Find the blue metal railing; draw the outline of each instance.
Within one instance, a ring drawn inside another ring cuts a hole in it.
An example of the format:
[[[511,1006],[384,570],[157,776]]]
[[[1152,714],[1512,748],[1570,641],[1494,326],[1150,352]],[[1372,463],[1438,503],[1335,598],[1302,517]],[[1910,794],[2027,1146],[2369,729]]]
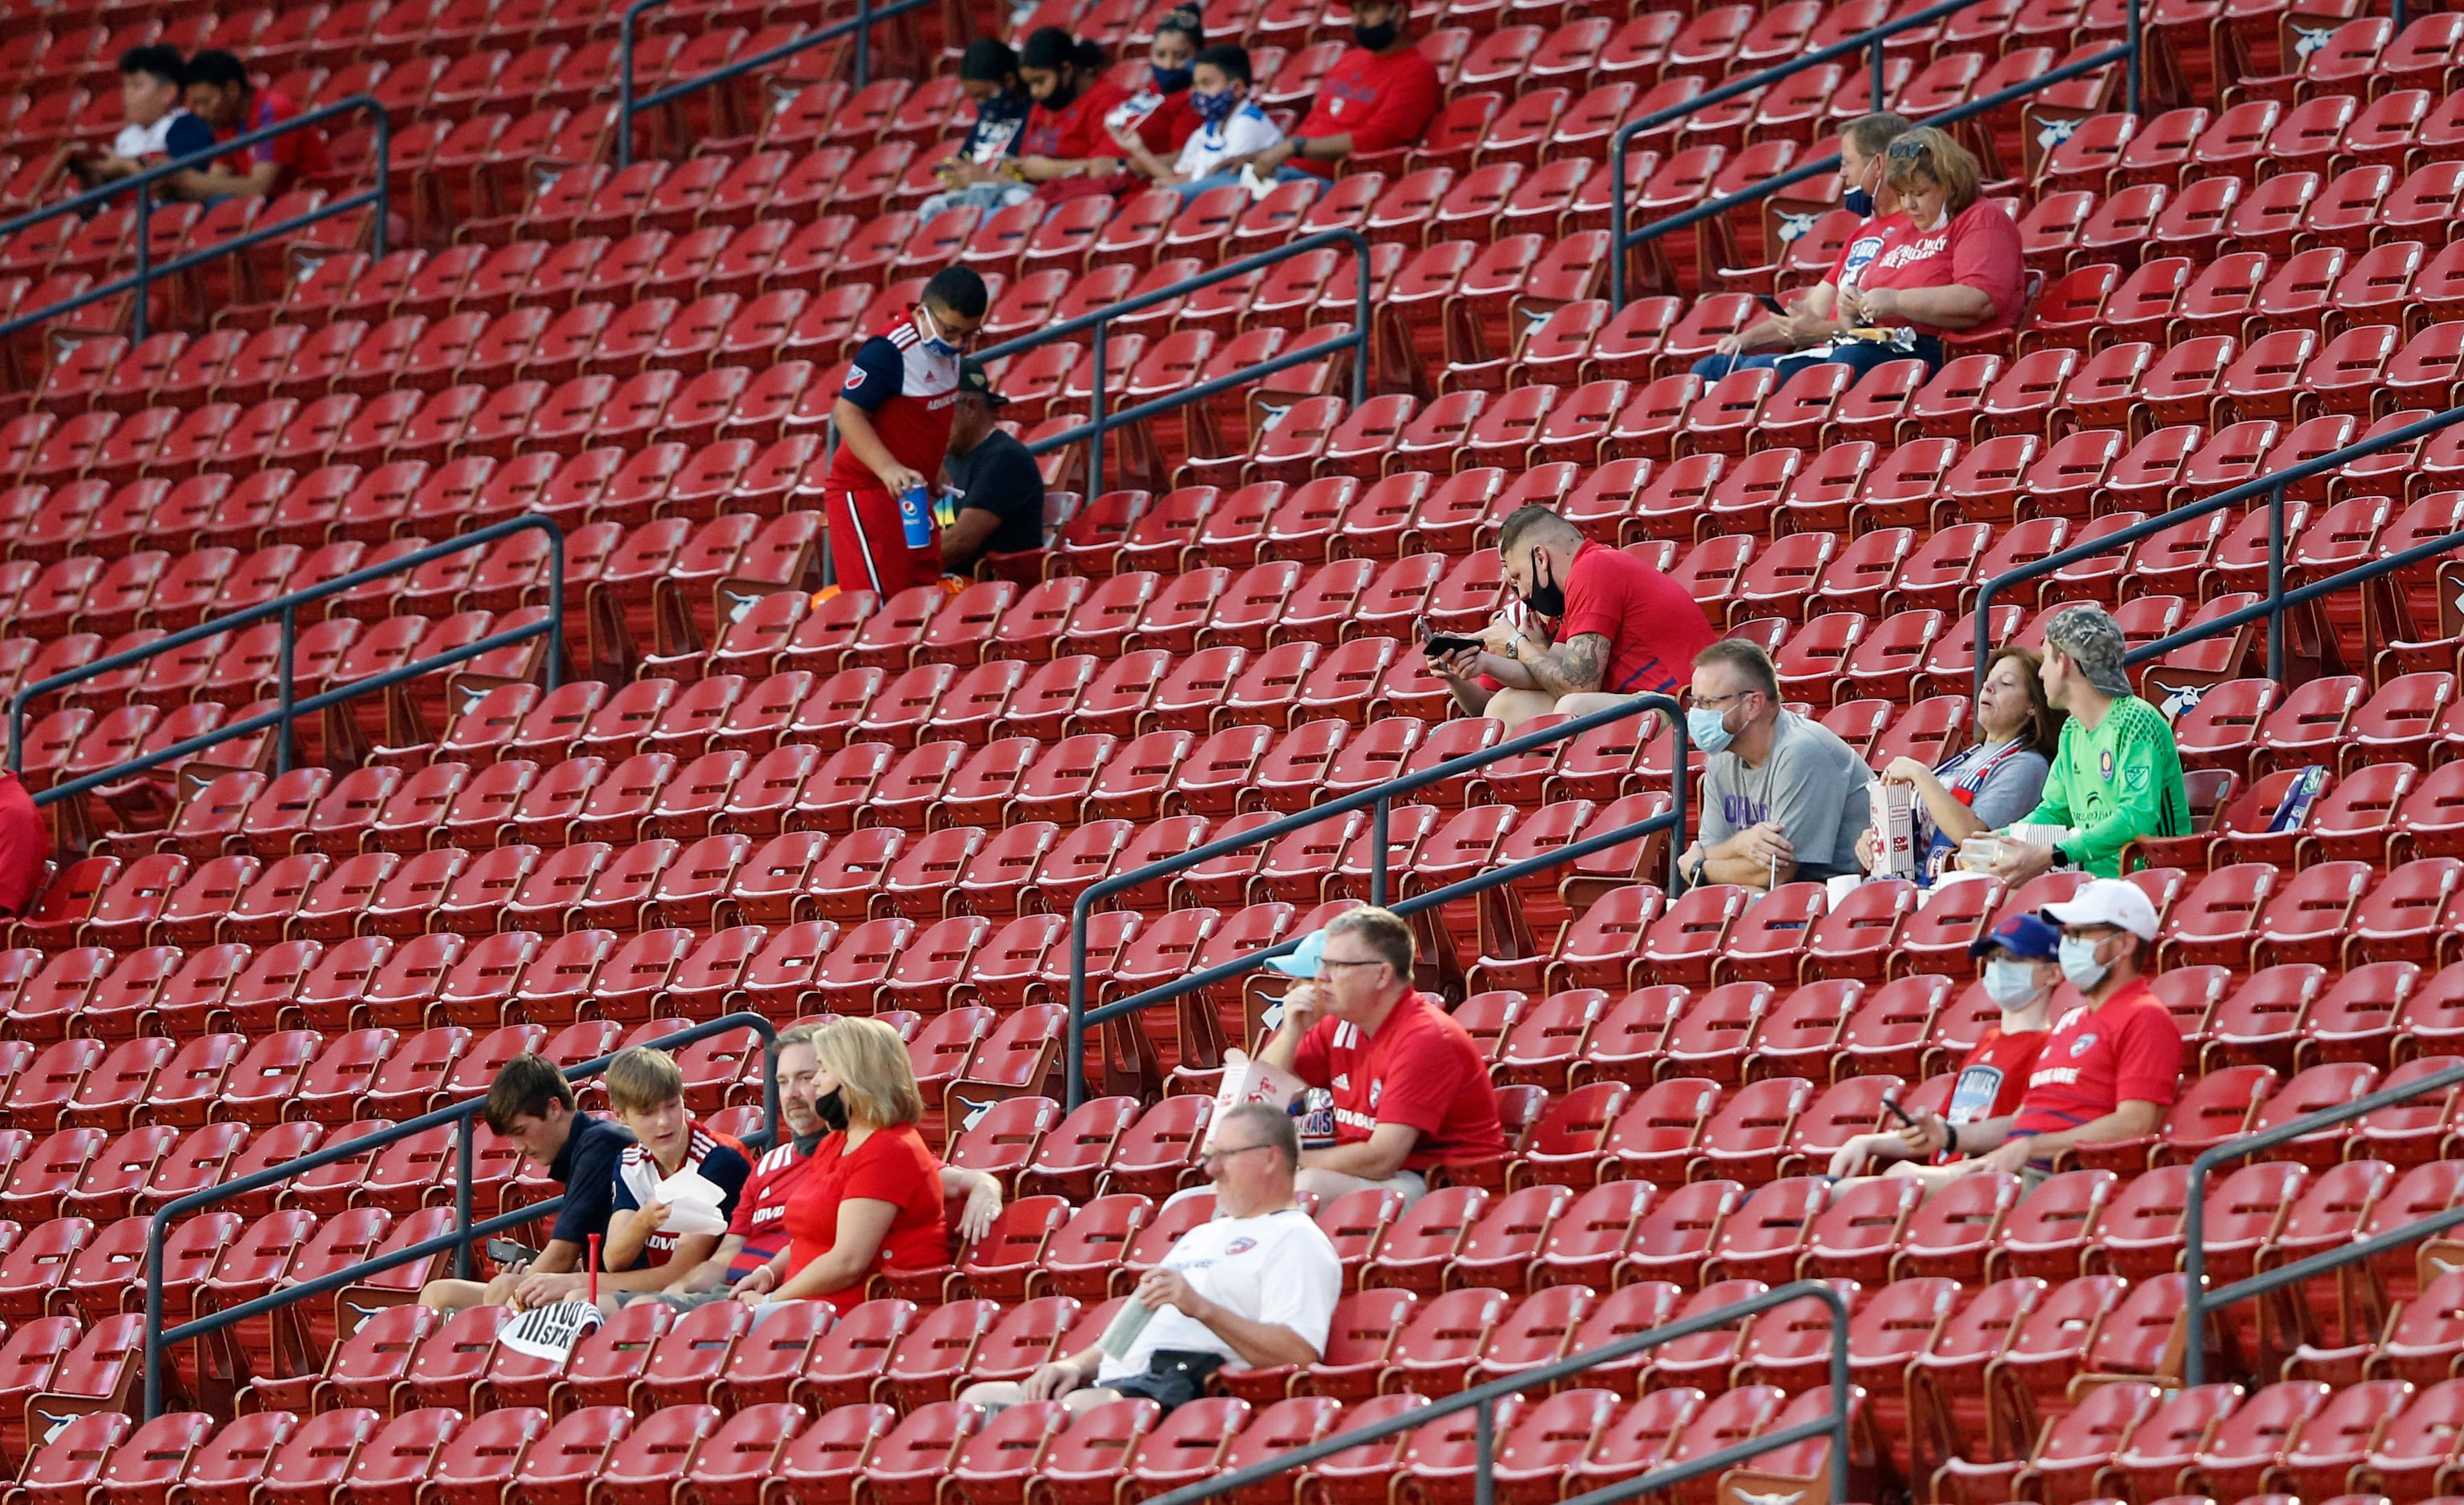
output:
[[[2259,477],[1997,575],[1981,584],[1974,604],[1976,629],[1974,688],[1980,694],[1991,649],[1989,609],[1994,597],[2014,585],[2124,548],[2187,522],[2265,495],[2270,515],[2268,590],[2263,600],[2129,650],[2125,663],[2139,664],[2263,619],[2268,622],[2267,678],[2283,679],[2283,620],[2287,611],[2320,598],[2464,547],[2464,534],[2449,534],[2290,591],[2286,590],[2286,495],[2289,486],[2435,434],[2464,421],[2464,408],[2459,406]]]
[[[1352,399],[1354,407],[1367,401],[1373,290],[1369,241],[1356,229],[1332,229],[1303,237],[975,353],[981,362],[1007,358],[1086,330],[1091,330],[1091,399],[1089,422],[1028,446],[1039,456],[1082,441],[1089,444],[1089,496],[1101,492],[1105,433],[1296,366],[1353,352]],[[1353,329],[1348,334],[1279,355],[1246,369],[1211,379],[1116,412],[1107,411],[1108,330],[1114,320],[1310,252],[1337,246],[1351,248],[1355,274]]]
[[[856,15],[693,77],[667,85],[645,98],[635,98],[636,23],[641,14],[668,4],[671,0],[631,0],[621,20],[619,41],[619,104],[616,143],[618,168],[631,165],[636,117],[642,111],[662,106],[759,69],[771,67],[817,46],[850,35],[854,37],[853,67],[855,87],[861,89],[870,80],[870,29],[880,22],[909,13],[936,0],[892,0],[877,7],[872,0],[857,0]]]
[[[1638,229],[1628,226],[1628,151],[1633,138],[1682,120],[1701,110],[1782,81],[1804,70],[1865,51],[1872,55],[1872,108],[1878,113],[1887,107],[1883,62],[1886,42],[1893,35],[1947,18],[1974,5],[1978,0],[1947,0],[1889,21],[1861,33],[1723,84],[1692,99],[1646,115],[1620,127],[1611,141],[1612,245],[1609,297],[1613,314],[1627,304],[1626,263],[1632,249],[1771,195],[1795,184],[1837,170],[1840,159],[1837,152],[1799,164],[1763,183],[1707,201]],[[1925,118],[1916,124],[1943,127],[1990,112],[2053,86],[2121,63],[2127,64],[2126,113],[2140,113],[2142,76],[2142,0],[2127,0],[2124,42],[2035,77]]]
[[[561,1193],[483,1221],[473,1221],[474,1122],[487,1100],[482,1095],[176,1199],[149,1216],[144,1281],[146,1324],[143,1359],[143,1420],[162,1413],[164,1352],[170,1344],[196,1340],[300,1301],[351,1286],[389,1269],[452,1253],[456,1276],[469,1277],[471,1244],[556,1212],[563,1203]],[[442,1126],[457,1129],[453,1231],[255,1298],[166,1330],[164,1326],[164,1267],[166,1234],[171,1222],[240,1195],[275,1187],[327,1166],[370,1155],[382,1148]],[[692,1026],[646,1043],[670,1050],[737,1030],[751,1030],[760,1036],[766,1052],[776,1045],[778,1027],[759,1013],[743,1012]],[[748,1145],[764,1143],[780,1120],[776,1073],[763,1071],[764,1131],[747,1139]],[[564,1069],[565,1078],[572,1081],[602,1074],[614,1058],[608,1055]]]
[[[102,771],[47,787],[33,796],[38,805],[52,804],[195,754],[217,744],[277,727],[276,772],[289,771],[294,721],[368,693],[377,692],[444,667],[539,638],[549,639],[544,673],[546,688],[557,688],[563,636],[565,558],[562,533],[547,515],[535,513],[508,519],[405,556],[231,613],[40,681],[18,690],[11,699],[8,762],[12,774],[21,773],[27,707],[39,697],[236,629],[278,617],[281,626],[277,707]],[[544,531],[552,541],[547,618],[491,635],[464,646],[401,665],[301,700],[295,694],[294,659],[299,608],[396,574],[527,531]]]
[[[1669,695],[1646,694],[1310,808],[1093,883],[1079,895],[1071,908],[1068,1017],[1065,1061],[1067,1106],[1073,1110],[1085,1100],[1085,1031],[1245,973],[1272,958],[1291,953],[1305,937],[1297,936],[1090,1011],[1088,1006],[1088,927],[1096,905],[1117,894],[1243,849],[1269,843],[1327,820],[1365,809],[1372,811],[1371,903],[1388,905],[1389,816],[1392,804],[1398,797],[1648,711],[1661,713],[1673,736],[1671,812],[1595,835],[1390,905],[1407,917],[1663,831],[1679,833],[1670,844],[1667,893],[1683,890],[1678,865],[1686,820],[1690,751],[1683,710]]]
[[[2205,1345],[2201,1339],[2209,1311],[2297,1285],[2341,1267],[2379,1255],[2464,1223],[2464,1203],[2375,1235],[2263,1272],[2211,1293],[2206,1291],[2205,1190],[2208,1176],[2218,1164],[2240,1159],[2367,1114],[2464,1084],[2464,1066],[2457,1066],[2332,1107],[2314,1112],[2267,1130],[2209,1147],[2194,1158],[2189,1170],[2184,1210],[2187,1342],[2184,1349],[2184,1386],[2193,1389],[2207,1381]]]
[[[290,120],[217,142],[207,151],[164,164],[0,223],[0,242],[31,227],[68,215],[81,215],[102,207],[120,196],[134,193],[134,272],[72,297],[0,320],[0,338],[134,290],[133,330],[139,341],[147,337],[149,294],[154,279],[183,273],[232,253],[366,207],[375,208],[372,247],[378,258],[385,254],[389,198],[392,125],[389,113],[371,97],[363,93],[305,112]],[[216,159],[363,109],[375,116],[374,185],[329,202],[313,210],[272,225],[258,225],[211,248],[177,256],[158,267],[152,264],[150,223],[157,185],[180,174],[209,166]]]

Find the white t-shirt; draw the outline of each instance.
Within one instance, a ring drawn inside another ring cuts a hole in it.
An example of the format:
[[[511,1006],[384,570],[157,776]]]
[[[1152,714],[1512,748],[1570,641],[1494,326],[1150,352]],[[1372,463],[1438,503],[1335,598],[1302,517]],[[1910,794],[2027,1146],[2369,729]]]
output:
[[[1177,1241],[1161,1267],[1180,1273],[1201,1297],[1251,1320],[1292,1329],[1323,1354],[1343,1282],[1339,1257],[1328,1237],[1308,1215],[1295,1208],[1250,1218],[1223,1218],[1199,1225]],[[1234,1367],[1243,1366],[1232,1347],[1210,1328],[1168,1305],[1156,1313],[1123,1358],[1104,1357],[1096,1378],[1097,1385],[1148,1371],[1153,1353],[1164,1350],[1219,1354]]]
[[[151,125],[124,124],[113,140],[112,154],[120,158],[134,161],[165,154],[168,149],[168,139],[175,124],[187,115],[185,110],[175,108],[166,112]]]
[[[1177,162],[1177,171],[1183,180],[1194,181],[1210,175],[1227,159],[1248,156],[1279,142],[1284,134],[1253,100],[1245,100],[1225,120],[1201,125],[1186,142]]]

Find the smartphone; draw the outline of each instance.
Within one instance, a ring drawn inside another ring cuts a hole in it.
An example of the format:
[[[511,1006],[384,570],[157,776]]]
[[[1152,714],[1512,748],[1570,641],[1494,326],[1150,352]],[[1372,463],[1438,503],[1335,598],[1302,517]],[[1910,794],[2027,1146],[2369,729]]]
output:
[[[1425,650],[1433,656],[1456,653],[1468,650],[1485,650],[1485,643],[1481,639],[1449,634],[1432,634],[1424,643]]]
[[[1784,316],[1789,312],[1776,296],[1767,294],[1755,294],[1756,300],[1766,311],[1774,316]]]
[[[511,1240],[500,1238],[491,1238],[485,1244],[484,1251],[489,1258],[502,1268],[534,1261],[539,1257],[538,1252]]]
[[[1883,1105],[1902,1125],[1908,1127],[1917,1127],[1917,1123],[1903,1108],[1896,1097],[1883,1097],[1882,1101]]]

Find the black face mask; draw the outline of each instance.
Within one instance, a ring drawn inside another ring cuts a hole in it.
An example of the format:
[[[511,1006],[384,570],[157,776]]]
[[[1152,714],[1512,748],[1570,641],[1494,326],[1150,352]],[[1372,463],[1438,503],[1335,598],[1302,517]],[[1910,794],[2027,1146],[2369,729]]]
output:
[[[849,1123],[840,1089],[834,1087],[828,1094],[816,1098],[814,1109],[828,1132],[844,1132]]]
[[[1067,109],[1077,98],[1079,90],[1074,72],[1063,75],[1050,92],[1039,103],[1047,111],[1057,113]]]
[[[1532,610],[1545,617],[1557,618],[1564,616],[1566,605],[1562,584],[1554,578],[1552,565],[1550,579],[1544,583],[1538,579],[1538,571],[1545,556],[1535,551],[1531,565],[1534,577],[1532,587],[1523,598]]]
[[[1364,26],[1355,22],[1353,31],[1356,44],[1372,52],[1382,52],[1396,41],[1399,33],[1399,21],[1391,14],[1387,20],[1375,27]]]
[[[811,1155],[825,1136],[825,1131],[818,1131],[812,1134],[792,1136],[791,1142],[798,1156],[803,1157]]]

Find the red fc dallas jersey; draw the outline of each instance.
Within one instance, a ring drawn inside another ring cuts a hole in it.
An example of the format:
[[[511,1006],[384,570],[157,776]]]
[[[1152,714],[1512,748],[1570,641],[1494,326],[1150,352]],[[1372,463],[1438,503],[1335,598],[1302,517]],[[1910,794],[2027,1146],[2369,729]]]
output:
[[[940,470],[952,425],[959,373],[958,358],[932,353],[911,316],[903,315],[886,323],[859,348],[839,395],[866,411],[881,440],[898,461],[929,480]],[[881,480],[842,442],[827,474],[827,485],[879,492],[884,490]]]

